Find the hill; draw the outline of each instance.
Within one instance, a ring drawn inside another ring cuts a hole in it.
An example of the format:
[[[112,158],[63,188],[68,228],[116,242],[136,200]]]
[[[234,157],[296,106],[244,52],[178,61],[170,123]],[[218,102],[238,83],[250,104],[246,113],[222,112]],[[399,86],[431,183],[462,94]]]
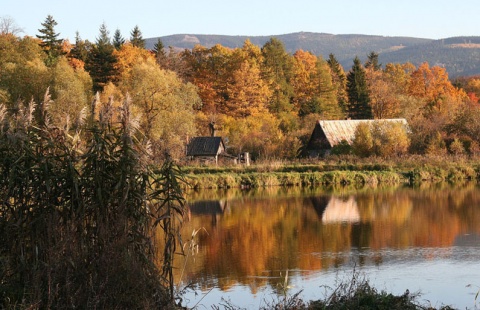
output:
[[[358,56],[362,61],[366,60],[368,54],[373,51],[379,54],[380,63],[401,63],[410,62],[417,66],[423,62],[427,62],[431,65],[437,65],[444,66],[451,77],[480,75],[480,37],[457,37],[437,40],[409,37],[391,37],[355,34],[337,35],[322,33],[299,32],[288,34],[269,36],[237,36],[181,34],[160,37],[165,47],[170,46],[179,49],[191,49],[197,44],[208,47],[218,44],[232,48],[241,47],[248,38],[254,45],[263,46],[272,36],[284,42],[287,51],[292,53],[297,50],[302,49],[327,58],[329,54],[333,53],[340,63],[344,66],[345,70],[349,70],[353,63],[353,59]],[[158,37],[146,39],[146,47],[151,49],[157,41]]]

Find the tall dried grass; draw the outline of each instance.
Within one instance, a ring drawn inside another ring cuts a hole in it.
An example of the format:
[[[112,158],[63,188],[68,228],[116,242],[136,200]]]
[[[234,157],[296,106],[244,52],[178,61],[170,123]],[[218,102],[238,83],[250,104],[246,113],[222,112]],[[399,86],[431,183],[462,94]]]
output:
[[[10,109],[0,105],[0,307],[7,309],[27,308],[52,309],[88,308],[113,309],[145,309],[174,307],[174,297],[171,288],[171,262],[178,240],[177,228],[183,215],[183,200],[177,176],[179,171],[170,160],[158,171],[153,171],[148,160],[148,152],[137,137],[135,121],[130,117],[130,101],[128,96],[119,112],[120,120],[113,119],[112,104],[102,105],[97,97],[92,104],[89,117],[75,123],[72,128],[53,125],[48,114],[49,91],[38,106],[31,102],[26,105],[20,103]],[[153,217],[162,228],[169,243],[163,251],[163,271],[156,268],[152,221]]]

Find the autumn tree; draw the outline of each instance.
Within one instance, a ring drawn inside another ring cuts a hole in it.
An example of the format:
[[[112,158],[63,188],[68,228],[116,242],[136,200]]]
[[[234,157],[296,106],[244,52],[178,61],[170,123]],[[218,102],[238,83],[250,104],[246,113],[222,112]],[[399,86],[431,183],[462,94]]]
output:
[[[293,85],[294,91],[294,103],[298,108],[300,116],[311,113],[319,113],[319,106],[314,106],[314,100],[317,86],[315,77],[316,73],[316,66],[317,60],[316,56],[308,52],[302,50],[298,50],[293,54],[294,60],[293,71],[291,84]]]
[[[461,140],[457,138],[454,138],[454,139],[448,148],[451,154],[458,156],[463,155],[465,152],[465,148]]]
[[[58,24],[51,15],[48,15],[45,21],[41,24],[43,28],[39,29],[40,35],[36,35],[41,41],[40,45],[44,51],[47,55],[46,64],[51,66],[55,62],[58,57],[63,54],[62,48],[62,44],[63,40],[59,38],[60,33],[56,33],[55,28]]]
[[[164,65],[160,64],[162,68],[172,71],[176,73],[178,77],[185,81],[189,81],[188,77],[192,77],[191,69],[185,60],[183,52],[176,51],[174,47],[170,46],[168,48],[168,53],[166,50],[165,53],[166,57]]]
[[[411,95],[408,91],[412,72],[416,70],[416,67],[410,63],[398,64],[388,63],[382,72],[381,79],[383,82],[379,85],[386,84],[386,87],[377,87],[377,89],[381,91],[371,96],[376,96],[378,97],[371,100],[377,100],[372,105],[376,117],[381,114],[390,117],[402,117],[407,119],[409,123],[420,116],[421,116],[424,104],[422,99]],[[373,94],[377,90],[372,90]],[[385,105],[381,104],[383,100]]]
[[[118,75],[115,69],[115,65],[117,61],[114,52],[115,48],[111,42],[109,35],[109,32],[105,24],[101,24],[99,31],[99,35],[89,54],[86,65],[86,69],[92,77],[93,83],[93,91],[101,91],[108,82],[116,82]]]
[[[226,101],[228,98],[228,86],[232,80],[232,71],[230,67],[232,50],[218,44],[210,48],[207,48],[199,45],[195,46],[191,51],[185,50],[182,54],[182,58],[189,69],[185,74],[185,79],[198,87],[199,94],[203,101],[202,111],[207,114],[223,113],[227,110]]]
[[[416,67],[412,64],[407,62],[403,64],[386,63],[384,71],[386,78],[396,87],[395,92],[401,94],[399,93],[407,94],[408,85],[410,84],[410,80],[412,72],[416,70]]]
[[[294,66],[292,83],[294,87],[294,102],[298,108],[299,115],[302,116],[313,113],[322,114],[324,119],[337,119],[342,117],[342,113],[337,103],[336,96],[332,83],[329,65],[324,60],[310,53],[300,50],[294,53]]]
[[[450,108],[447,103],[459,103],[466,99],[466,94],[465,92],[454,87],[448,78],[448,74],[445,69],[437,66],[430,67],[428,63],[422,63],[411,75],[410,82],[408,86],[408,92],[413,96],[425,99],[426,107],[430,109],[435,109],[439,111],[444,111]]]
[[[447,130],[448,133],[454,136],[460,137],[464,140],[468,141],[472,141],[480,143],[480,105],[470,102],[457,112],[452,122],[448,125]]]
[[[48,87],[51,79],[49,69],[45,63],[46,55],[38,44],[38,40],[31,37],[26,36],[20,39],[10,34],[0,35],[0,89],[2,100],[10,107],[19,100],[27,102],[33,99],[36,102],[41,102]]]
[[[256,159],[262,158],[264,159],[277,157],[282,154],[282,142],[284,137],[282,132],[279,128],[280,122],[272,113],[259,113],[240,119],[230,116],[223,116],[220,121],[223,128],[222,133],[229,138],[229,146],[234,154],[246,151],[250,152],[252,157]],[[295,149],[295,145],[289,145],[290,148]]]
[[[125,40],[121,33],[119,29],[117,28],[114,33],[113,40],[112,42],[116,50],[118,50],[125,44]]]
[[[476,76],[472,77],[460,77],[455,79],[452,83],[455,87],[462,89],[467,93],[468,98],[470,102],[475,103],[479,103],[480,101],[480,78]]]
[[[374,119],[393,118],[399,116],[400,112],[399,94],[395,91],[395,87],[384,72],[383,70],[374,70],[372,66],[366,69],[366,75],[368,88],[370,96],[370,103]]]
[[[115,69],[118,74],[124,78],[130,73],[131,69],[136,63],[140,62],[144,62],[148,59],[154,59],[154,56],[148,51],[144,49],[134,46],[130,43],[126,43],[120,47],[120,49],[114,51],[113,55],[115,56],[116,60],[115,65]]]
[[[184,155],[184,147],[188,137],[195,135],[194,116],[194,105],[200,105],[200,99],[197,94],[195,86],[189,83],[183,83],[174,72],[163,70],[157,65],[154,59],[150,58],[135,63],[127,75],[123,74],[120,84],[124,93],[129,93],[132,99],[135,114],[139,119],[140,129],[145,139],[150,140],[155,156],[159,159],[167,152],[176,159]]]
[[[82,123],[79,118],[82,114],[82,109],[84,117],[87,112],[87,107],[90,103],[92,99],[92,82],[90,76],[82,68],[73,69],[69,64],[65,57],[60,57],[52,71],[52,81],[50,91],[53,101],[50,105],[50,110],[54,123],[61,125],[64,128],[78,126]]]
[[[139,28],[138,25],[136,25],[131,32],[130,42],[133,46],[144,49],[145,47],[145,41]]]
[[[231,57],[232,76],[231,82],[227,89],[227,94],[228,98],[225,102],[226,109],[222,110],[225,114],[237,117],[245,117],[259,113],[266,112],[266,106],[271,94],[270,90],[262,78],[261,75],[259,59],[261,55],[260,49],[247,40],[241,49],[235,49]]]
[[[425,154],[429,156],[443,156],[447,154],[447,149],[444,137],[443,137],[441,132],[437,131],[435,133],[430,136],[427,142],[426,148],[425,150]]]
[[[359,57],[355,57],[353,66],[347,75],[347,91],[349,99],[349,103],[348,114],[352,119],[369,119],[373,118],[372,109],[370,105],[370,97],[367,83],[365,70],[361,64]]]
[[[320,112],[325,119],[343,119],[345,115],[341,107],[338,103],[335,88],[333,85],[332,76],[330,68],[325,60],[321,56],[317,57],[316,69],[317,85],[318,85],[317,92],[317,99],[320,105]]]

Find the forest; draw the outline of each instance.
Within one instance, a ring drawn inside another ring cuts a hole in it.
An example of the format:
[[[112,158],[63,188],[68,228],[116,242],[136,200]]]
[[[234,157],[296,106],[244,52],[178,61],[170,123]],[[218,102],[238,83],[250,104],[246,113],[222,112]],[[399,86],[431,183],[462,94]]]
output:
[[[424,63],[417,67],[409,63],[378,63],[378,53],[371,51],[365,64],[357,57],[353,59],[351,68],[343,68],[332,53],[327,59],[299,49],[293,54],[287,53],[282,42],[273,37],[262,46],[257,46],[246,40],[241,48],[227,48],[217,44],[209,48],[198,45],[192,49],[178,50],[164,46],[159,38],[153,50],[147,50],[140,28],[135,27],[126,40],[117,28],[112,37],[106,25],[102,24],[95,42],[83,40],[78,32],[74,42],[62,39],[55,30],[56,22],[51,15],[39,27],[37,37],[19,37],[10,23],[3,23],[0,38],[0,104],[10,109],[32,102],[41,103],[47,91],[51,99],[50,105],[51,122],[62,128],[75,128],[84,116],[94,97],[103,105],[110,103],[116,112],[127,96],[131,97],[133,114],[139,123],[138,138],[149,143],[155,157],[161,159],[167,154],[176,159],[182,159],[189,136],[208,135],[208,124],[215,121],[231,155],[248,150],[255,159],[292,159],[298,157],[309,138],[316,119],[363,119],[406,118],[411,130],[408,154],[477,154],[480,150],[480,113],[478,101],[480,94],[480,77],[464,77],[451,81],[445,69]]]

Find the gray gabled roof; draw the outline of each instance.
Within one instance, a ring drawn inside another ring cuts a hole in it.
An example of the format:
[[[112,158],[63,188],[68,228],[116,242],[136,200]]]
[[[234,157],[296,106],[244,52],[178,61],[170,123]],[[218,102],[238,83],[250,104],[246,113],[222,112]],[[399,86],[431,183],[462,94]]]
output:
[[[407,121],[404,119],[381,119],[377,120],[320,120],[317,122],[323,131],[331,147],[332,147],[338,144],[343,140],[347,141],[350,145],[355,137],[355,132],[358,125],[362,123],[385,122],[398,122],[407,125]]]
[[[187,156],[216,156],[225,149],[223,141],[221,137],[193,137],[190,141],[187,147]]]

